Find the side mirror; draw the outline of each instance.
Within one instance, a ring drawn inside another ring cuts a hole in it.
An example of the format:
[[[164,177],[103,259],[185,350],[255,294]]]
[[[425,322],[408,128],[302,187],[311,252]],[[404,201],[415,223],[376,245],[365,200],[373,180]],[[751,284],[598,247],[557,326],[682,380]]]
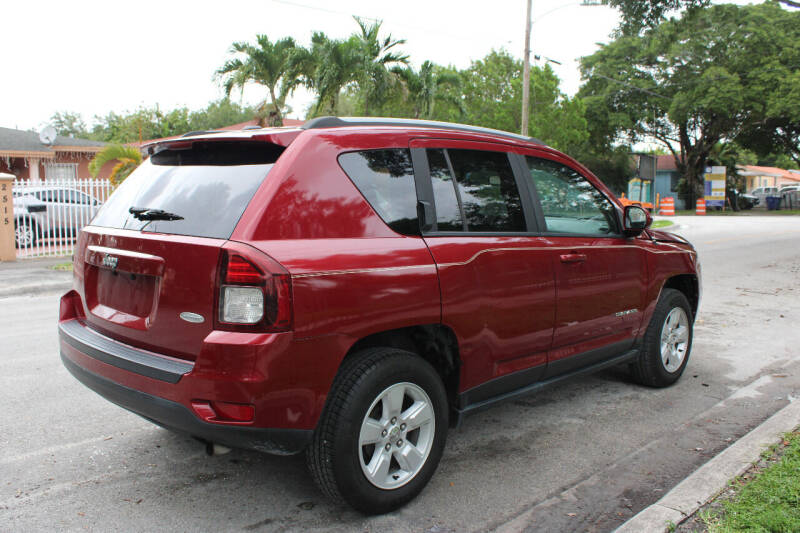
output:
[[[640,206],[636,205],[629,205],[624,207],[623,222],[623,234],[627,237],[635,237],[639,235],[652,224],[652,218],[646,210]]]

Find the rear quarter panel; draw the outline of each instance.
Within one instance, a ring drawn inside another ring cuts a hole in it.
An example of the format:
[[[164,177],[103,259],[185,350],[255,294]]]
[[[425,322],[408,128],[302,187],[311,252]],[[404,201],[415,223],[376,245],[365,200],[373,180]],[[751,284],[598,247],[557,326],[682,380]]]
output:
[[[375,148],[408,147],[408,134],[396,132],[381,135],[324,130],[309,130],[300,135],[282,155],[249,205],[231,238],[259,249],[283,265],[292,274],[293,342],[284,366],[292,366],[295,393],[306,396],[305,404],[314,404],[309,420],[316,421],[334,377],[346,353],[355,342],[373,333],[416,325],[440,323],[441,317],[440,293],[436,267],[424,241],[419,237],[402,236],[393,231],[381,220],[338,164],[337,156],[345,151]]]

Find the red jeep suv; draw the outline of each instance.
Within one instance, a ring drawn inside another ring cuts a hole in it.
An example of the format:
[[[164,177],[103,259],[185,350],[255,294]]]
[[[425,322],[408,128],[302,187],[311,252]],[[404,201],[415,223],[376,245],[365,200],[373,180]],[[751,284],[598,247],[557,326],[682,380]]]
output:
[[[431,478],[442,455],[447,431],[468,414],[579,374],[625,363],[640,384],[661,388],[677,381],[687,364],[700,294],[700,268],[694,247],[677,236],[650,230],[650,216],[639,206],[623,206],[587,168],[535,139],[483,128],[427,121],[322,117],[298,127],[196,133],[148,146],[149,157],[114,193],[80,235],[74,257],[74,287],[60,300],[60,352],[64,365],[79,381],[109,400],[157,424],[215,444],[279,454],[306,452],[310,472],[324,493],[365,513],[385,513],[413,499]]]

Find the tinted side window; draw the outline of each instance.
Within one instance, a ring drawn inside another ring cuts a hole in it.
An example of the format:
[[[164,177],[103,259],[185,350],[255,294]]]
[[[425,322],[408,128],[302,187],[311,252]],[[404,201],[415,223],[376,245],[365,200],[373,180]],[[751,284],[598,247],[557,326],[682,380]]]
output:
[[[553,161],[526,156],[531,178],[540,200],[546,224],[546,231],[556,233],[572,233],[586,235],[606,235],[619,233],[615,208],[611,202],[586,179],[574,170],[562,164]]]
[[[389,227],[401,234],[419,234],[419,225],[417,215],[417,201],[413,170],[409,149],[383,149],[340,154],[338,159],[342,168],[373,208]]]
[[[507,153],[498,152],[457,149],[448,149],[447,151],[452,165],[467,226],[469,232],[525,232],[526,228],[520,196]]]
[[[461,217],[461,212],[456,193],[456,185],[446,159],[444,149],[428,149],[427,155],[436,211],[437,224],[436,231],[461,231],[465,230]]]

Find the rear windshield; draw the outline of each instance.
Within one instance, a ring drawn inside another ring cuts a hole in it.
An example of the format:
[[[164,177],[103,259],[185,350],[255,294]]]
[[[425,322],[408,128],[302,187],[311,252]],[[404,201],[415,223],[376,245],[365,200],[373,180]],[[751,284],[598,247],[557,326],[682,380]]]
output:
[[[217,143],[196,143],[185,150],[165,150],[154,155],[140,165],[118,188],[101,208],[92,222],[94,226],[182,235],[228,239],[251,199],[282,151],[282,147],[261,143]],[[140,220],[130,213],[131,208],[153,212],[158,210],[183,218],[174,220]]]

